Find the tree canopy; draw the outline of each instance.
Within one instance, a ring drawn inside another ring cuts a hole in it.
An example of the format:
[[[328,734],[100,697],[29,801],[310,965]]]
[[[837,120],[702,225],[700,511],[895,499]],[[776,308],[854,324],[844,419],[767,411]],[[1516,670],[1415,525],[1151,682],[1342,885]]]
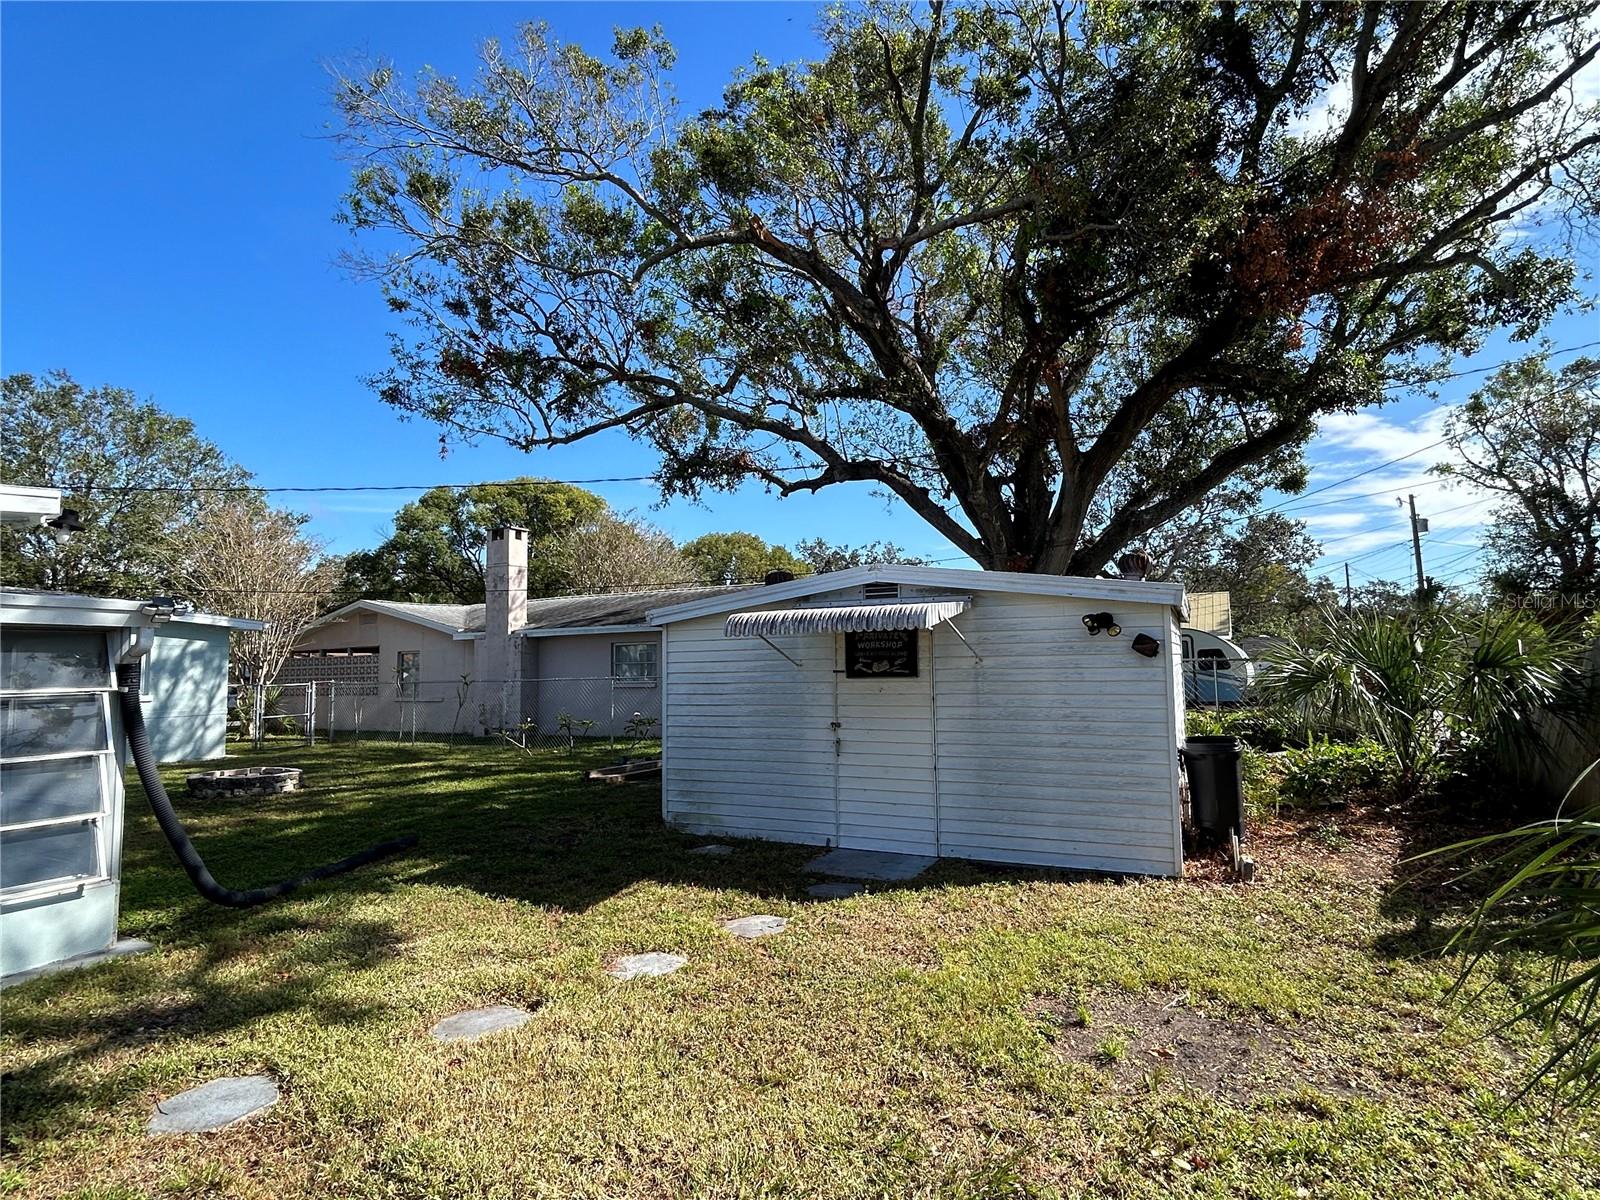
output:
[[[1318,558],[1320,545],[1306,533],[1304,524],[1280,513],[1263,512],[1254,514],[1220,537],[1203,539],[1181,546],[1173,557],[1157,566],[1161,576],[1181,579],[1189,592],[1228,591],[1235,630],[1242,634],[1284,636],[1304,631],[1322,610],[1340,603],[1335,587],[1324,577],[1313,577],[1308,570]]]
[[[324,555],[325,543],[304,533],[305,515],[269,508],[257,495],[208,497],[195,520],[176,537],[169,552],[178,593],[209,611],[265,621],[265,630],[236,632],[230,639],[230,656],[238,678],[248,683],[274,679],[309,624],[325,609],[339,578],[340,562]]]
[[[796,543],[795,552],[809,573],[822,574],[860,566],[889,563],[925,565],[925,560],[908,554],[892,542],[882,541],[856,546],[828,543],[819,537]]]
[[[1446,432],[1456,459],[1436,468],[1438,473],[1459,478],[1497,497],[1486,538],[1486,573],[1498,592],[1515,595],[1541,590],[1572,595],[1574,607],[1600,608],[1600,515],[1600,360],[1578,357],[1556,372],[1545,354],[1536,354],[1501,368],[1451,416]]]
[[[776,544],[769,545],[757,535],[741,531],[704,534],[682,545],[679,551],[690,564],[699,583],[710,584],[761,582],[769,571],[784,570],[800,575],[809,573],[810,567],[786,548]]]
[[[820,17],[821,59],[780,65],[757,59],[728,83],[721,106],[684,115],[670,90],[674,51],[657,30],[619,30],[608,57],[556,42],[542,25],[486,45],[475,81],[424,74],[412,85],[387,63],[343,75],[336,94],[356,169],[344,214],[359,239],[352,263],[411,324],[374,386],[395,409],[439,423],[448,438],[496,437],[530,450],[620,429],[655,446],[667,495],[760,481],[784,495],[862,480],[890,492],[983,567],[1091,574],[1222,487],[1303,487],[1302,447],[1320,414],[1377,403],[1397,384],[1424,382],[1498,328],[1526,338],[1573,295],[1572,231],[1593,216],[1600,141],[1595,105],[1576,105],[1572,80],[1597,54],[1592,2],[1131,5],[957,4],[830,6]]]
[[[195,525],[213,489],[242,488],[251,475],[196,432],[193,423],[138,398],[129,390],[112,386],[85,388],[62,370],[41,377],[15,373],[0,383],[0,478],[14,484],[60,487],[64,505],[80,512],[85,528],[59,545],[49,529],[0,531],[0,582],[114,597],[141,598],[178,592],[171,551],[174,540]]]
[[[567,589],[569,582],[548,554],[550,540],[585,522],[594,521],[606,511],[606,502],[594,493],[570,484],[525,477],[459,489],[439,486],[397,510],[391,535],[373,550],[354,553],[346,558],[346,578],[340,590],[341,599],[369,598],[441,603],[478,603],[484,599],[484,551],[488,530],[503,525],[516,525],[530,530],[529,594],[546,596]]]
[[[533,548],[534,553],[541,554],[552,573],[563,582],[563,593],[597,593],[687,586],[696,582],[692,565],[682,556],[670,536],[634,513],[614,513],[608,508],[591,518],[585,519]]]

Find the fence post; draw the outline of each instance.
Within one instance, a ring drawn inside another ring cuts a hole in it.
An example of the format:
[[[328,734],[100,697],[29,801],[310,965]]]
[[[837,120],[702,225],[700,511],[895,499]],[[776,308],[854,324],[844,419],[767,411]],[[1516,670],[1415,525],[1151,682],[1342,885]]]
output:
[[[317,682],[313,680],[307,684],[306,703],[306,730],[307,746],[315,746],[315,726],[316,714]]]

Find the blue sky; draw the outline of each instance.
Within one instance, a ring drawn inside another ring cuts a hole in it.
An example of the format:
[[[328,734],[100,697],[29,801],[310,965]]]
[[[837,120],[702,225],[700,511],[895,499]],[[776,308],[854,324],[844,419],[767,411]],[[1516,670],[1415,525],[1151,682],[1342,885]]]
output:
[[[803,57],[815,49],[812,4],[6,4],[0,11],[0,371],[67,369],[82,382],[124,385],[185,416],[268,485],[437,483],[535,474],[560,478],[647,474],[654,461],[622,436],[528,456],[494,444],[455,450],[442,461],[432,427],[401,422],[360,381],[385,365],[391,319],[374,289],[346,278],[335,262],[349,235],[333,221],[348,173],[326,136],[331,118],[326,61],[368,54],[391,58],[406,72],[426,64],[447,73],[470,74],[478,42],[532,17],[548,20],[561,38],[604,47],[614,25],[659,22],[680,51],[676,85],[686,110],[714,102],[732,70],[758,52],[773,60]],[[1404,576],[1406,524],[1393,500],[1415,486],[1421,511],[1434,516],[1428,560],[1453,579],[1470,573],[1483,504],[1425,475],[1431,452],[1290,506],[1327,542],[1329,571],[1350,557],[1355,578]],[[935,560],[957,554],[937,533],[858,485],[780,501],[753,487],[646,513],[680,540],[711,530],[744,528],[785,544],[813,535],[844,543],[888,539]],[[1401,396],[1388,407],[1327,423],[1314,448],[1314,488],[1436,440],[1441,408],[1426,399]],[[337,552],[375,544],[406,493],[291,498]],[[596,486],[616,507],[648,510],[658,497],[646,484]],[[1555,346],[1600,339],[1593,316],[1572,316],[1551,326]],[[1445,386],[1443,400],[1461,399],[1478,378]],[[1509,348],[1496,340],[1478,362],[1497,362]]]

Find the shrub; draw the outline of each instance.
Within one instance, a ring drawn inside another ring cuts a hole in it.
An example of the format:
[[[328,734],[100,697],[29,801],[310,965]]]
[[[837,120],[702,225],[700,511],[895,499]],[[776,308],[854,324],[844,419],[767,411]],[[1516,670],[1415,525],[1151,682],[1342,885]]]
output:
[[[1257,750],[1276,751],[1290,745],[1305,745],[1304,738],[1297,737],[1291,720],[1271,709],[1257,706],[1223,711],[1197,708],[1186,711],[1186,736],[1236,736]]]
[[[1282,756],[1257,750],[1247,744],[1243,748],[1241,767],[1246,804],[1257,811],[1268,810],[1277,811],[1281,804],[1281,784],[1283,775]]]
[[[1350,743],[1318,742],[1304,748],[1286,752],[1282,757],[1284,772],[1278,786],[1282,801],[1293,804],[1344,803],[1353,797],[1392,792],[1397,781],[1397,772],[1392,758],[1383,746],[1371,741],[1363,740]]]
[[[1560,709],[1571,691],[1580,661],[1576,647],[1521,613],[1491,613],[1475,620],[1431,610],[1406,615],[1325,615],[1324,628],[1314,645],[1291,641],[1272,652],[1258,681],[1263,696],[1310,737],[1369,738],[1383,748],[1396,772],[1396,792],[1406,797],[1430,787],[1450,769],[1452,756],[1465,745],[1483,745],[1501,762],[1538,755],[1543,745],[1539,714]]]

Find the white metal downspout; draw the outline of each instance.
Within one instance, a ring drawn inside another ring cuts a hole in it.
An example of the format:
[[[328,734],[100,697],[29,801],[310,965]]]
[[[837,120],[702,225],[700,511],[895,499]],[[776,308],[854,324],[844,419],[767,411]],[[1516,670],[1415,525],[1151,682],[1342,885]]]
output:
[[[144,658],[152,651],[155,635],[155,625],[146,624],[124,632],[123,637],[124,641],[116,660],[119,665],[136,661]]]

